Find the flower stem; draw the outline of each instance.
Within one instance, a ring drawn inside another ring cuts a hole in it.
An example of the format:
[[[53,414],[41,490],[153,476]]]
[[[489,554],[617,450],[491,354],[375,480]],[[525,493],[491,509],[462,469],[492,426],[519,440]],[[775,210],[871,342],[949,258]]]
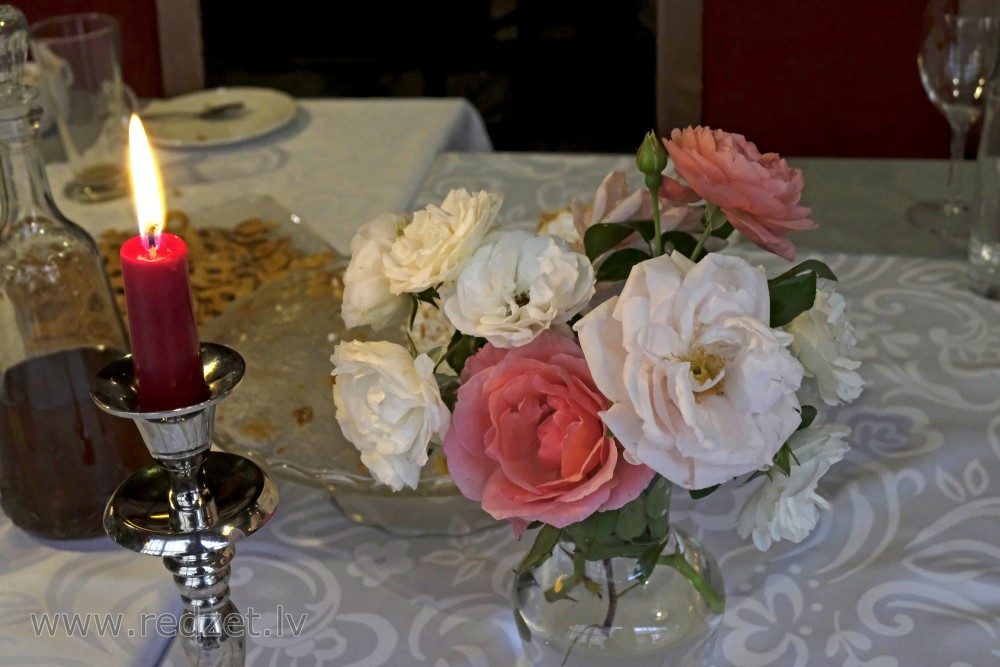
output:
[[[709,609],[715,613],[723,614],[725,607],[725,598],[724,593],[720,593],[714,590],[708,581],[703,577],[701,573],[690,565],[681,552],[675,550],[673,554],[659,556],[657,564],[670,566],[687,579],[703,598]]]
[[[695,262],[697,262],[699,256],[703,250],[708,238],[711,236],[712,228],[710,224],[705,226],[705,228],[695,247],[692,252],[690,259]]]
[[[651,194],[652,208],[652,217],[654,229],[653,243],[652,252],[654,258],[663,255],[663,242],[661,228],[660,210],[658,193],[659,187],[658,182],[655,187],[651,183],[653,179],[647,178],[647,186]]]
[[[618,597],[614,580],[612,560],[606,557],[603,561],[607,581],[608,597],[608,609],[602,627],[605,635],[609,635],[613,624],[617,608]]]

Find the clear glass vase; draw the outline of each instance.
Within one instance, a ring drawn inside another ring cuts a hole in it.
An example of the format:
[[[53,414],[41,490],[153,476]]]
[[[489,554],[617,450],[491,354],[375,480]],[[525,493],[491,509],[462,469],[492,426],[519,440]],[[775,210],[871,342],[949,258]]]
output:
[[[511,595],[528,662],[535,666],[564,665],[574,666],[607,665],[692,667],[712,665],[716,631],[722,619],[724,604],[724,583],[717,563],[698,541],[672,526],[658,561],[647,578],[642,579],[640,559],[620,556],[598,560],[575,559],[576,544],[566,539],[555,546],[550,557],[516,576]],[[564,589],[569,584],[574,586],[568,594]]]

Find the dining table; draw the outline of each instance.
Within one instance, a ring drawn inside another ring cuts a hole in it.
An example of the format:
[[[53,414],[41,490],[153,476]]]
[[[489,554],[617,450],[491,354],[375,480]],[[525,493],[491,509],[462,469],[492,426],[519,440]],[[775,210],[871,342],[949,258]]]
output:
[[[754,485],[724,487],[701,500],[674,492],[670,522],[699,540],[718,562],[725,581],[726,608],[717,636],[713,665],[720,667],[848,665],[976,667],[1000,663],[1000,305],[968,290],[965,245],[919,231],[907,223],[906,208],[943,188],[947,164],[944,160],[787,157],[805,176],[802,204],[811,207],[817,229],[796,234],[797,260],[820,259],[834,270],[856,333],[864,393],[849,405],[819,405],[819,421],[848,425],[850,452],[821,479],[817,491],[829,504],[812,533],[800,543],[778,541],[765,553],[735,533],[736,518]],[[276,513],[262,529],[237,545],[231,574],[232,599],[251,620],[245,650],[248,666],[528,665],[511,611],[510,586],[514,569],[532,543],[530,534],[519,539],[504,521],[473,532],[410,535],[358,524],[338,508],[327,489],[274,472],[282,496]],[[620,154],[495,152],[481,117],[466,101],[447,99],[302,100],[293,123],[267,136],[229,147],[159,150],[169,205],[198,209],[252,193],[272,196],[344,253],[356,228],[381,212],[410,212],[441,201],[455,187],[502,194],[498,224],[536,229],[542,216],[563,210],[576,200],[588,205],[606,174],[622,170],[633,189],[643,183],[629,146]],[[161,562],[122,550],[105,538],[61,543],[33,538],[0,518],[0,664],[185,666],[179,642],[139,623],[142,615],[181,613],[176,591]],[[60,196],[69,172],[55,161],[48,170],[61,209],[94,233],[127,223],[128,201],[78,205]],[[775,276],[787,264],[736,235],[722,252],[740,254]],[[65,625],[73,617],[92,624],[88,631]],[[92,627],[107,618],[121,620],[118,627]],[[64,623],[39,628],[40,617]]]

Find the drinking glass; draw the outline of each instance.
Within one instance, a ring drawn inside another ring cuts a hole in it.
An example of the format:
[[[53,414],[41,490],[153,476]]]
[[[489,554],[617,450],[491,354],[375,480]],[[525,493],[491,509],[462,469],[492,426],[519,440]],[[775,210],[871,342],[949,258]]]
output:
[[[99,201],[125,196],[128,192],[127,165],[127,121],[135,106],[134,97],[123,81],[120,30],[117,18],[96,12],[58,16],[32,24],[30,39],[34,59],[40,69],[41,85],[47,93],[73,178],[65,193],[75,201]]]
[[[987,88],[983,126],[977,156],[977,205],[971,227],[968,258],[969,284],[974,292],[989,299],[1000,300],[1000,80],[994,80]]]
[[[995,71],[1000,43],[1000,12],[995,2],[963,2],[931,0],[926,7],[922,41],[917,58],[921,81],[930,100],[947,119],[951,129],[951,141],[947,183],[948,194],[943,201],[920,202],[908,211],[909,221],[918,228],[951,239],[968,238],[969,207],[962,197],[959,176],[959,161],[963,159],[969,127],[981,117],[986,84]]]

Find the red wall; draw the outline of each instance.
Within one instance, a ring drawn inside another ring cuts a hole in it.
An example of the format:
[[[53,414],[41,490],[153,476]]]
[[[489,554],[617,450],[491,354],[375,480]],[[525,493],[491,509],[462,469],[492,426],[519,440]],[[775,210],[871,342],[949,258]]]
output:
[[[155,0],[27,0],[14,4],[24,12],[29,24],[56,15],[93,11],[110,14],[118,18],[121,25],[123,61],[123,74],[125,81],[139,97],[162,97],[163,93],[155,5]]]
[[[949,129],[945,119],[929,102],[920,83],[916,60],[925,0],[765,0],[704,0],[702,123],[744,135],[761,149],[791,156],[925,157],[947,157]]]

